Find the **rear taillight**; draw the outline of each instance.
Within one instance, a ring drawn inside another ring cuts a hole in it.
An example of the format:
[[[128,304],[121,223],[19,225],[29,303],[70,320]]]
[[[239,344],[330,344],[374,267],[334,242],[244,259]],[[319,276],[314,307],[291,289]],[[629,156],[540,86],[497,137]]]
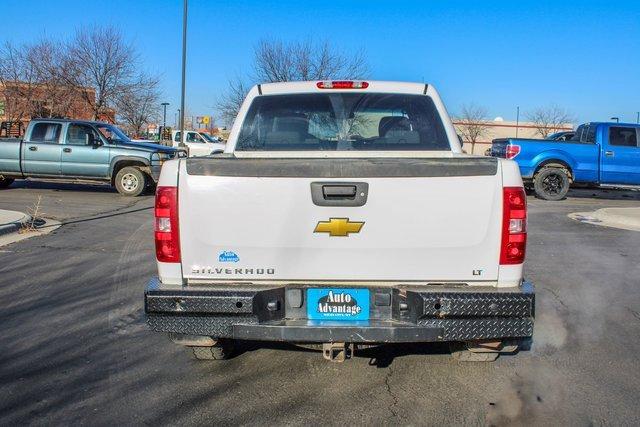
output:
[[[320,81],[315,85],[320,89],[365,89],[369,87],[369,83],[364,81]]]
[[[526,195],[523,187],[505,187],[503,190],[503,210],[502,237],[500,257],[500,264],[505,265],[520,264],[524,262],[527,236],[527,230]]]
[[[521,149],[519,145],[511,145],[511,144],[506,146],[506,153],[505,157],[508,159],[512,159],[517,156],[520,152]]]
[[[170,263],[180,263],[181,257],[179,239],[178,210],[178,191],[177,187],[158,186],[156,191],[155,206],[155,234],[156,256],[158,261]]]

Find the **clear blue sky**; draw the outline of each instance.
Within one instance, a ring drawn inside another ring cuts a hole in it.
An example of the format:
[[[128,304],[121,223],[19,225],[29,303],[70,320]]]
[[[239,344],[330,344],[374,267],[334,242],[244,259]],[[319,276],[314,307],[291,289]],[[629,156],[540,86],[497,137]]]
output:
[[[284,40],[327,39],[346,52],[362,48],[366,51],[373,79],[390,80],[425,81],[437,86],[450,112],[457,112],[463,103],[473,102],[487,107],[491,115],[514,119],[517,104],[523,112],[554,103],[568,109],[581,121],[609,119],[612,115],[635,123],[636,111],[640,111],[640,1],[475,1],[471,0],[433,1],[235,1],[190,0],[187,96],[188,111],[195,115],[211,114],[229,77],[250,71],[253,48],[262,37],[276,37]],[[161,75],[165,100],[171,103],[167,120],[173,123],[173,114],[179,105],[182,1],[178,0],[2,0],[2,21],[0,41],[30,42],[44,35],[66,39],[78,25],[111,24],[119,28],[140,52],[144,67]]]

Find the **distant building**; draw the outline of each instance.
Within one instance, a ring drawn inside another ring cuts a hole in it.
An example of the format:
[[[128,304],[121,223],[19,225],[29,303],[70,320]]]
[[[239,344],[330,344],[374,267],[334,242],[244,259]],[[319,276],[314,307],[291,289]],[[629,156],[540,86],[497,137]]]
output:
[[[490,148],[492,140],[498,138],[515,138],[513,137],[526,138],[541,139],[541,136],[537,133],[536,128],[532,122],[518,122],[506,121],[499,119],[487,123],[487,131],[472,147],[472,143],[464,142],[463,149],[470,154],[484,154],[487,149]],[[573,124],[567,123],[555,131],[568,131],[573,130]],[[451,119],[459,134],[459,128],[465,124],[455,119]]]
[[[90,120],[94,119],[93,111],[89,100],[95,100],[95,90],[91,88],[74,88],[60,85],[56,86],[21,82],[10,82],[4,84],[0,82],[0,136],[22,136],[28,122],[33,118],[51,117]],[[113,123],[115,119],[115,110],[108,109],[100,115],[99,120]]]

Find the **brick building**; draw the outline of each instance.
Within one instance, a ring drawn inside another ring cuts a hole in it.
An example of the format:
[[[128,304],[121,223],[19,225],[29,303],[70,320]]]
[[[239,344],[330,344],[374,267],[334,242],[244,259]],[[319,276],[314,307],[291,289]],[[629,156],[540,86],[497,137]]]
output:
[[[29,83],[21,82],[0,83],[0,136],[11,136],[18,137],[22,135],[29,121],[33,118],[48,117],[81,119],[86,120],[94,120],[94,115],[90,104],[95,98],[95,90],[91,88],[76,88],[67,86]],[[107,109],[105,113],[100,115],[99,120],[113,123],[115,119],[115,110]]]

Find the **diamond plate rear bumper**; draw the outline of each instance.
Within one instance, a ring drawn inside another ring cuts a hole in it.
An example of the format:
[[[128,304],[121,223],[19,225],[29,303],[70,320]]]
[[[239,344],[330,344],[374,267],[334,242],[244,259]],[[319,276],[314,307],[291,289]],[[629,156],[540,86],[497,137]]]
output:
[[[187,286],[179,288],[164,287],[157,279],[152,279],[145,292],[145,310],[150,328],[155,331],[226,338],[273,341],[312,342],[356,342],[360,343],[462,341],[532,337],[535,312],[535,295],[533,285],[526,283],[517,288],[504,289],[488,287],[450,286],[422,286],[370,287],[370,320],[357,322],[307,320],[306,315],[305,286],[297,285],[280,287],[235,285],[217,286]]]

